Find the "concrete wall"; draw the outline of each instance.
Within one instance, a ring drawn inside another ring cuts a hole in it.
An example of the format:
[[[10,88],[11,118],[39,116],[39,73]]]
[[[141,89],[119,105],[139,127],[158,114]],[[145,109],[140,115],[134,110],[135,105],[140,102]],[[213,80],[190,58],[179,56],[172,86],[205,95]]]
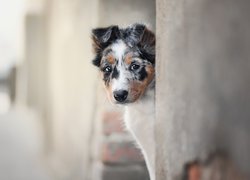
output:
[[[249,76],[250,68],[250,23],[249,19],[250,13],[250,1],[246,0],[222,0],[218,1],[204,0],[194,0],[190,1],[180,0],[157,0],[157,74],[156,111],[157,122],[156,127],[157,156],[156,161],[157,179],[160,180],[172,179],[182,171],[184,164],[191,161],[204,158],[210,153],[218,149],[228,153],[234,164],[244,173],[249,173],[250,151],[249,131],[250,127],[250,80]]]

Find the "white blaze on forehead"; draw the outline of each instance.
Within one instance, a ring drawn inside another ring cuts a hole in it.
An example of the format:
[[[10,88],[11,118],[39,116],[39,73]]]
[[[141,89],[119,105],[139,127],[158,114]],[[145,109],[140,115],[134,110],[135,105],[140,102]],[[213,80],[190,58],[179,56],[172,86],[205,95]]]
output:
[[[112,89],[113,91],[122,90],[128,90],[128,84],[127,77],[130,75],[128,74],[130,73],[126,72],[124,65],[125,67],[125,64],[121,62],[123,62],[123,58],[127,48],[126,44],[121,40],[119,40],[111,46],[112,51],[116,59],[118,60],[117,69],[119,71],[119,75],[118,79],[112,79]]]
[[[124,54],[126,51],[127,47],[125,43],[121,40],[119,40],[111,46],[112,52],[113,50],[114,55],[118,61],[121,61],[123,56],[124,56]]]

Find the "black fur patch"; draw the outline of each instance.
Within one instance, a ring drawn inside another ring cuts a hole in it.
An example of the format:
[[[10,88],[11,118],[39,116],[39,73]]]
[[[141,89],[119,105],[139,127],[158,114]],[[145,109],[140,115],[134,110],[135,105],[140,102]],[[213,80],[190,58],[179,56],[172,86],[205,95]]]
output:
[[[109,84],[110,80],[110,73],[104,73],[103,77],[103,81],[104,81],[106,86]]]
[[[101,60],[102,56],[101,53],[97,53],[94,59],[92,60],[92,64],[99,67],[100,65]]]
[[[116,66],[115,66],[111,76],[112,80],[113,78],[118,79],[119,75],[119,71],[118,71]]]
[[[101,46],[101,50],[102,50],[107,46],[113,42],[115,40],[120,37],[120,32],[118,26],[110,26],[106,28],[100,28],[94,29],[93,28],[92,33],[94,37],[95,38],[96,38]]]
[[[155,65],[155,54],[149,54],[151,53],[145,50],[146,49],[141,48],[140,51],[139,55],[141,56],[139,57],[145,60],[147,60],[154,65]]]
[[[142,81],[146,78],[148,74],[147,73],[145,67],[142,67],[140,71],[139,72],[139,80]]]

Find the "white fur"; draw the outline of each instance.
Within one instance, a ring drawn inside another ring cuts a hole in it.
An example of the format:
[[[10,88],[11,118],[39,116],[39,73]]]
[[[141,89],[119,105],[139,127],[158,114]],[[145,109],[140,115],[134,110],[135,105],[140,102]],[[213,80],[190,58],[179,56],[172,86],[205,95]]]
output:
[[[155,113],[154,106],[154,88],[148,89],[142,98],[133,103],[131,103],[125,106],[125,123],[127,128],[131,133],[134,137],[143,153],[149,172],[150,176],[150,180],[155,180],[155,147],[154,130],[155,116],[154,118]],[[128,79],[131,75],[127,70],[126,72],[125,66],[123,61],[123,57],[126,51],[127,47],[123,41],[120,40],[115,43],[111,47],[115,57],[118,61],[117,69],[119,70],[119,79],[112,79],[112,91],[121,90],[128,90],[129,86]]]
[[[128,82],[127,78],[131,75],[127,72],[126,72],[123,61],[123,57],[126,51],[127,47],[125,43],[121,40],[118,40],[117,42],[113,44],[111,48],[114,53],[114,56],[118,61],[117,69],[119,70],[119,78],[117,79],[113,79],[112,82],[112,90],[113,92],[119,90],[127,90],[128,92]]]
[[[127,48],[126,44],[121,40],[119,40],[115,43],[111,45],[113,46],[111,48],[114,53],[115,57],[119,60],[122,59],[123,56]]]
[[[150,179],[151,180],[155,180],[155,148],[154,127],[155,122],[154,95],[154,89],[153,89],[146,91],[145,97],[144,97],[136,102],[128,105],[125,108],[125,123],[127,128],[131,133],[133,135],[142,151],[143,154],[149,171]]]
[[[118,67],[119,71],[119,78],[117,79],[112,79],[112,90],[113,92],[119,90],[127,90],[128,92],[128,82],[127,77],[130,76],[125,74],[127,74],[124,68],[125,67]]]

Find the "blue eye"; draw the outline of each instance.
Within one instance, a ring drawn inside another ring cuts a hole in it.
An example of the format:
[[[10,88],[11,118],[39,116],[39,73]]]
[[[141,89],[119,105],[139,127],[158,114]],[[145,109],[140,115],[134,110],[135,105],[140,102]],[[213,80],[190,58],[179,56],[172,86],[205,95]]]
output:
[[[134,71],[139,69],[140,67],[140,65],[134,63],[134,65],[133,63],[130,67],[130,70]]]
[[[103,71],[107,73],[110,73],[112,71],[112,67],[110,66],[106,66]]]

